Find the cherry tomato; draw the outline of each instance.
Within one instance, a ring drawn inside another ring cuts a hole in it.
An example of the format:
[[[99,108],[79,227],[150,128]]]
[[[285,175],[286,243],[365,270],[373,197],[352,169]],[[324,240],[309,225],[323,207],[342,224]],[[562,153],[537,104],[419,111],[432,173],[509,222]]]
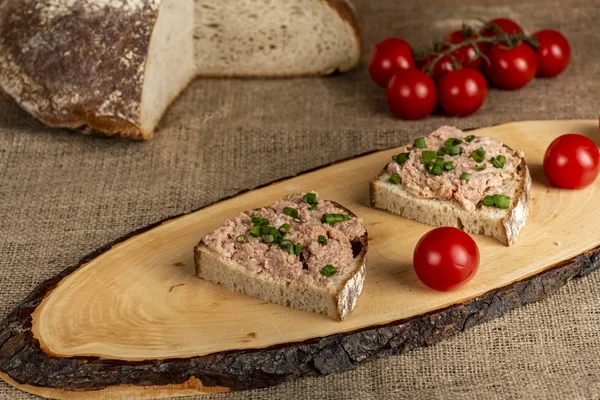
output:
[[[497,18],[491,20],[487,22],[486,26],[483,27],[480,32],[481,35],[487,37],[492,37],[504,32],[510,34],[523,33],[523,29],[514,21],[510,19],[506,18]]]
[[[472,46],[468,45],[451,52],[456,59],[464,68],[479,69],[482,62],[482,57],[478,56],[476,50]],[[477,38],[477,35],[473,34],[466,39],[465,34],[462,30],[458,30],[451,33],[448,38],[448,42],[451,44],[458,44],[463,42],[468,39],[473,39]],[[482,54],[486,49],[484,43],[478,43],[477,46]]]
[[[489,64],[486,66],[487,74],[491,81],[496,86],[501,89],[512,90],[522,88],[534,78],[537,68],[537,58],[533,50],[527,45],[522,42],[513,48],[502,45],[494,45],[488,54]]]
[[[594,182],[600,171],[600,155],[597,147],[591,139],[579,134],[570,133],[561,136],[554,140],[547,149],[544,157],[543,166],[545,174],[549,181],[554,185],[558,187],[570,189],[576,189],[585,187]]]
[[[472,114],[478,110],[484,103],[487,92],[487,84],[485,78],[479,71],[471,69],[460,69],[462,70],[452,71],[441,78],[438,85],[438,94],[440,103],[442,107],[448,114],[456,116],[467,116]]]
[[[410,44],[402,39],[394,38],[389,38],[377,44],[375,49],[371,57],[369,65],[369,72],[372,79],[376,84],[382,87],[387,87],[389,81],[394,74],[399,71],[414,68],[415,64],[412,55],[412,50]]]
[[[570,46],[566,38],[560,32],[553,30],[542,30],[532,35],[539,41],[539,46],[536,50],[538,64],[537,77],[554,77],[564,71],[568,64],[570,59]]]
[[[402,119],[413,120],[424,118],[432,112],[437,102],[437,96],[435,86],[433,81],[428,75],[416,68],[396,73],[390,80],[387,91],[387,98],[389,107],[393,114]]]
[[[454,66],[450,57],[448,56],[444,56],[436,63],[431,74],[434,80],[438,80],[442,76],[454,70]],[[429,54],[424,59],[419,61],[418,64],[419,67],[422,71],[427,72],[431,63],[438,56],[435,54]],[[445,50],[443,47],[441,51]]]
[[[473,278],[478,269],[480,261],[479,250],[474,240],[466,233],[459,229],[452,227],[442,227],[431,230],[420,239],[415,248],[413,258],[414,269],[418,277],[426,286],[439,291],[447,291],[455,289],[463,285]]]

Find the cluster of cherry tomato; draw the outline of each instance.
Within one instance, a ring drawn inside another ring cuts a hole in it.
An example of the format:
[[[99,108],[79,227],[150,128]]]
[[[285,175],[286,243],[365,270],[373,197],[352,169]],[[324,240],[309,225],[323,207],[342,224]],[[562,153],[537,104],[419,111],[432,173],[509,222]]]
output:
[[[477,34],[467,25],[461,30],[452,32],[444,43],[434,45],[432,49],[416,54],[406,41],[396,38],[389,38],[377,44],[369,64],[369,73],[375,83],[387,89],[387,98],[390,109],[397,117],[410,120],[423,118],[431,114],[438,103],[447,114],[455,116],[467,116],[477,111],[484,104],[489,82],[499,89],[512,90],[522,88],[535,77],[553,77],[559,74],[567,67],[570,57],[570,47],[568,41],[560,32],[553,30],[542,30],[530,36],[525,35],[522,28],[515,22],[506,18],[498,18],[487,22]]]
[[[422,237],[415,247],[413,258],[414,269],[419,279],[427,286],[435,290],[446,291],[455,289],[467,283],[477,272],[480,261],[479,250],[476,243],[470,235],[454,227],[442,227],[431,230]],[[569,133],[559,137],[550,144],[546,151],[543,162],[544,172],[550,183],[557,187],[569,189],[579,189],[590,185],[596,180],[600,172],[600,153],[595,143],[587,137],[579,134]]]

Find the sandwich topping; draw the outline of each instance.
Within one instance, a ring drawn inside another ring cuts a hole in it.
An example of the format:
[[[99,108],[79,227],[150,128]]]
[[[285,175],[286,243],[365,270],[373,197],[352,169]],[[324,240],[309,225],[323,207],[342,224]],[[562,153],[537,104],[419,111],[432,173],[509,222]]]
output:
[[[483,202],[487,196],[502,199],[492,205],[498,208],[506,208],[506,196],[511,201],[512,188],[504,183],[508,180],[521,180],[518,168],[524,155],[521,151],[514,152],[503,146],[502,142],[486,137],[476,137],[451,126],[443,126],[426,137],[415,139],[413,146],[406,151],[395,156],[387,168],[390,174],[389,183],[402,185],[405,190],[416,197],[429,199],[450,200],[455,199],[465,210],[474,210],[480,204],[484,206],[492,206],[489,201]]]
[[[366,233],[362,220],[350,215],[344,210],[327,201],[321,200],[316,193],[291,194],[270,206],[242,213],[231,220],[227,220],[217,229],[203,238],[203,244],[219,255],[237,262],[255,274],[267,274],[276,278],[299,281],[301,283],[314,284],[325,287],[334,283],[333,277],[344,273],[346,269],[355,267],[353,243]]]

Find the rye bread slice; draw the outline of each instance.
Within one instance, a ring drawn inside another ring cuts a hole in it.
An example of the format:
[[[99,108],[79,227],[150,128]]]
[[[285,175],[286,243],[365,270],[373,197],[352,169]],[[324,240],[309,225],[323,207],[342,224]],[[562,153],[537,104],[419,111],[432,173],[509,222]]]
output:
[[[295,281],[287,281],[264,274],[259,275],[250,273],[248,269],[238,262],[222,257],[209,248],[201,241],[194,247],[194,253],[196,277],[219,284],[230,290],[239,292],[269,302],[305,311],[325,314],[337,320],[344,320],[352,312],[361,293],[366,273],[366,258],[368,247],[368,235],[365,231],[365,234],[351,243],[355,263],[341,275],[332,277],[335,281],[335,285],[328,287],[312,286],[308,287]],[[357,216],[339,203],[328,201],[335,206],[343,210],[352,217]]]
[[[531,197],[531,178],[525,159],[521,157],[521,161],[517,168],[519,179],[505,181],[503,187],[511,196],[511,206],[507,209],[478,206],[475,210],[469,211],[453,200],[446,201],[434,199],[419,198],[409,193],[400,185],[389,183],[390,173],[386,167],[370,184],[370,201],[372,206],[376,207],[415,221],[434,226],[452,226],[472,234],[481,234],[490,236],[509,246],[514,243],[521,230],[525,226],[527,217],[529,213],[529,204]],[[406,151],[409,146],[405,146],[402,151]],[[507,145],[503,147],[513,152]]]

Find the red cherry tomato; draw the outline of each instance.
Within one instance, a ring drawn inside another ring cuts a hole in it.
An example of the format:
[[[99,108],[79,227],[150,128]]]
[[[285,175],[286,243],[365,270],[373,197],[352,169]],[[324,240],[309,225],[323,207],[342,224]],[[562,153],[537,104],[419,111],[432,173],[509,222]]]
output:
[[[544,157],[543,166],[545,174],[549,181],[554,185],[558,187],[570,189],[576,189],[585,187],[594,182],[600,171],[600,155],[597,147],[591,139],[579,134],[570,133],[561,136],[554,140],[547,149]]]
[[[387,91],[387,99],[390,110],[398,117],[403,119],[412,120],[420,119],[429,115],[433,110],[437,102],[437,96],[435,86],[433,81],[428,75],[421,71],[416,69],[412,69],[396,73],[390,80]]]
[[[554,77],[564,71],[568,64],[570,59],[570,46],[566,38],[560,32],[553,30],[542,30],[532,35],[539,41],[539,46],[536,50],[538,64],[537,77]]]
[[[448,56],[444,56],[436,63],[431,74],[434,80],[438,81],[437,80],[444,75],[454,70],[454,66],[450,57]],[[429,54],[424,59],[419,61],[418,64],[419,69],[425,72],[428,72],[429,66],[437,56],[436,54]],[[441,51],[446,50],[443,47]]]
[[[467,116],[472,114],[478,110],[484,103],[487,92],[487,84],[485,78],[479,71],[470,69],[460,69],[462,70],[452,71],[441,78],[438,85],[438,94],[440,103],[442,107],[448,114],[456,116]]]
[[[474,240],[466,233],[459,229],[452,227],[441,227],[432,230],[425,234],[416,245],[413,257],[414,268],[418,278],[427,286],[438,291],[447,291],[455,289],[463,285],[473,278],[478,269],[480,261],[479,250]]]
[[[481,29],[480,33],[482,36],[489,37],[495,36],[501,33],[506,33],[510,34],[523,33],[523,29],[514,21],[510,19],[506,18],[497,18],[491,20],[487,22],[486,26]]]
[[[479,69],[482,62],[482,57],[478,56],[476,50],[472,46],[468,45],[451,52],[456,59],[464,68]],[[458,44],[463,42],[468,39],[476,39],[478,35],[472,34],[469,38],[465,38],[463,30],[458,30],[451,33],[448,38],[448,42],[451,44]],[[486,49],[484,43],[478,43],[477,46],[482,53],[484,53]]]
[[[389,38],[377,44],[375,49],[371,57],[369,65],[369,72],[372,79],[376,84],[382,87],[387,87],[389,81],[394,74],[399,71],[414,68],[415,64],[412,55],[412,50],[410,44],[402,39],[394,38]]]
[[[496,86],[501,89],[512,90],[522,88],[534,78],[537,68],[537,58],[533,50],[527,45],[521,42],[516,47],[512,48],[502,45],[494,45],[488,54],[489,64],[486,66],[487,74],[491,81]]]

